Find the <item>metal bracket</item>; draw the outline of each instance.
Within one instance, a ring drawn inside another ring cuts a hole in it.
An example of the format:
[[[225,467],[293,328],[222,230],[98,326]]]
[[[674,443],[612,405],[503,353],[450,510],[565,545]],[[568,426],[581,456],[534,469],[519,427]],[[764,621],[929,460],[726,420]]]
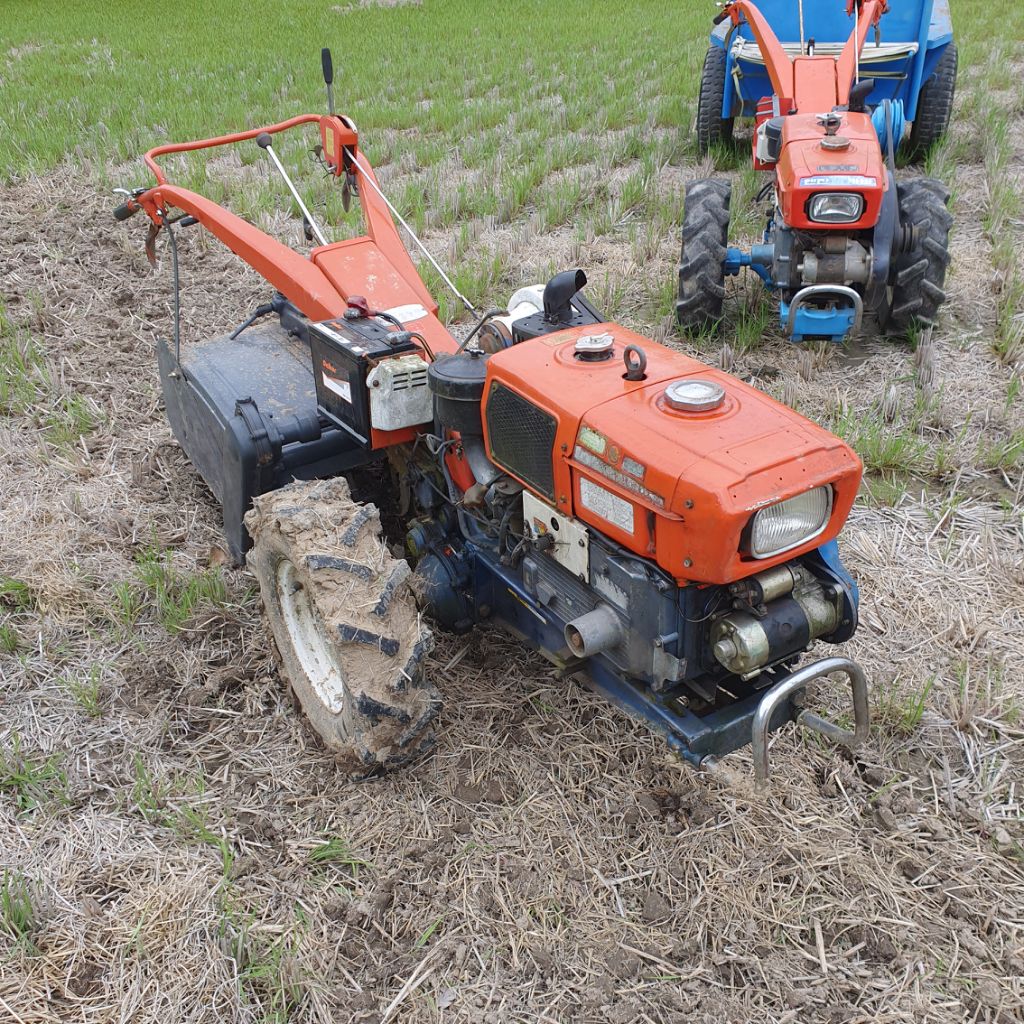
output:
[[[783,334],[788,337],[794,334],[797,314],[801,308],[814,298],[832,297],[846,300],[848,305],[853,307],[855,317],[849,330],[856,331],[860,327],[863,316],[863,300],[859,293],[849,286],[830,284],[821,284],[804,287],[795,294],[788,308],[786,321],[783,325]]]
[[[255,401],[250,397],[242,399],[236,400],[235,409],[235,415],[241,417],[252,440],[257,454],[257,462],[259,466],[266,466],[273,462],[279,453],[279,439],[270,435],[273,428],[262,416]]]
[[[796,718],[797,724],[851,748],[865,742],[869,732],[870,718],[866,677],[862,668],[855,662],[847,658],[833,657],[817,661],[795,671],[769,690],[760,701],[752,722],[752,749],[755,777],[759,783],[766,781],[769,775],[768,736],[772,719],[778,706],[811,681],[839,671],[846,674],[850,681],[854,718],[854,728],[851,732],[806,710],[801,711]]]

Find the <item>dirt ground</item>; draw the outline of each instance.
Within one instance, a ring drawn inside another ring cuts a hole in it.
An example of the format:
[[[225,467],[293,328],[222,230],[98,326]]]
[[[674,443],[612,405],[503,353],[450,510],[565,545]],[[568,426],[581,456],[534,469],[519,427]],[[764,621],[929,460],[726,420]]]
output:
[[[913,419],[921,369],[908,345],[869,339],[813,356],[772,336],[750,353],[703,352],[820,419],[840,407],[867,418],[890,389],[895,431],[913,422],[925,447],[945,451],[946,469],[903,488],[894,502],[859,502],[843,538],[843,554],[862,587],[862,628],[847,649],[869,672],[875,729],[854,757],[787,730],[772,746],[777,782],[764,794],[752,789],[746,752],[726,759],[731,778],[699,777],[670,757],[658,739],[578,688],[553,678],[543,662],[495,631],[440,642],[430,669],[444,700],[437,750],[415,768],[366,784],[346,782],[292,705],[269,658],[251,576],[224,567],[216,508],[162,419],[152,340],[169,328],[169,259],[153,274],[142,254],[142,227],[110,220],[111,200],[70,173],[23,181],[0,192],[0,286],[9,319],[41,341],[56,395],[80,395],[97,425],[80,439],[54,444],[44,410],[0,416],[0,576],[27,584],[28,597],[2,598],[15,649],[0,653],[0,857],[9,881],[0,901],[7,922],[16,891],[29,896],[33,920],[22,936],[0,930],[0,1018],[24,1022],[422,1021],[513,1022],[1013,1022],[1024,1015],[1024,863],[1021,806],[1024,759],[1024,503],[1020,470],[980,467],[979,447],[1022,428],[1021,404],[1006,401],[1011,372],[990,353],[994,283],[979,219],[978,166],[963,166],[956,184],[956,231],[949,304],[927,355],[937,400],[923,423]],[[213,238],[181,231],[186,343],[238,323],[266,292]],[[165,550],[178,577],[222,571],[228,590],[169,631],[139,579],[139,564],[153,548]],[[671,276],[677,255],[674,235],[639,269],[626,242],[602,237],[580,254],[598,293],[610,277]],[[527,229],[513,239],[525,283],[550,260],[568,263],[579,245],[567,230],[536,245]],[[123,615],[127,593],[141,602],[129,627]],[[667,167],[662,176],[678,182],[693,169]],[[664,335],[665,324],[634,325]]]

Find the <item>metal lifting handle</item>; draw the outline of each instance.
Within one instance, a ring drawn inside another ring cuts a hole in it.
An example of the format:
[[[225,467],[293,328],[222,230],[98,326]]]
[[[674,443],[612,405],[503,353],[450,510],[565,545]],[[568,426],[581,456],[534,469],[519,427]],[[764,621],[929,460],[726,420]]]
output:
[[[783,334],[787,337],[793,333],[797,311],[812,299],[829,295],[847,300],[854,309],[854,322],[851,329],[855,331],[860,328],[863,317],[863,300],[859,293],[849,286],[829,284],[821,284],[804,287],[795,294],[790,304],[786,323],[783,328]]]
[[[851,732],[806,710],[801,711],[796,719],[798,725],[825,736],[829,739],[852,748],[864,742],[869,733],[870,717],[866,677],[862,668],[855,662],[847,658],[833,657],[820,660],[795,671],[767,692],[759,704],[752,723],[752,749],[755,777],[759,783],[765,782],[769,775],[768,736],[771,722],[778,706],[811,681],[838,671],[846,674],[850,680],[854,718],[854,728]]]

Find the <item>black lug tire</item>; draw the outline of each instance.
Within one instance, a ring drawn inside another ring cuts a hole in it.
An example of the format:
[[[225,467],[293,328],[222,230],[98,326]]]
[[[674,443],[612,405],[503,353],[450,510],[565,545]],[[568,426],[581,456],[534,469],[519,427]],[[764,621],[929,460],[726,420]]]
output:
[[[720,179],[700,179],[686,183],[684,204],[681,255],[678,271],[678,296],[676,304],[677,321],[684,330],[698,334],[714,329],[721,320],[725,288],[724,260],[726,255],[730,215],[731,183]]]
[[[431,633],[421,620],[410,585],[411,572],[406,562],[392,557],[380,535],[380,517],[375,505],[354,503],[344,478],[295,484],[256,498],[244,521],[254,543],[246,562],[260,584],[265,619],[274,638],[280,667],[312,727],[332,751],[341,767],[362,778],[407,763],[433,745],[432,725],[441,704],[435,688],[424,678],[424,661],[431,644]]]
[[[900,221],[906,227],[913,226],[918,234],[914,250],[898,254],[891,269],[892,305],[887,331],[891,334],[905,334],[914,327],[935,324],[940,307],[946,299],[944,284],[949,260],[949,233],[954,219],[947,208],[950,193],[941,182],[930,178],[918,178],[897,184]]]
[[[919,94],[915,120],[912,125],[909,137],[909,152],[914,159],[925,155],[932,145],[940,140],[948,128],[954,100],[958,61],[957,46],[951,42],[942,55],[932,75],[923,85]]]
[[[701,154],[707,154],[714,146],[731,143],[734,120],[721,117],[727,83],[726,76],[727,55],[723,48],[713,46],[707,51],[702,70],[697,112],[696,130],[698,149]]]

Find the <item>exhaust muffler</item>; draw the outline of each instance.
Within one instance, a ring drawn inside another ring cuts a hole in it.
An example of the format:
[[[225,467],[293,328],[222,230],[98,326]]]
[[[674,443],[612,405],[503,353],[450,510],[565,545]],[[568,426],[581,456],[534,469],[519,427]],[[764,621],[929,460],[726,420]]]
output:
[[[625,639],[625,631],[622,621],[610,607],[602,605],[597,608],[567,623],[564,630],[565,640],[571,652],[578,658],[587,658],[603,652],[620,644]]]

